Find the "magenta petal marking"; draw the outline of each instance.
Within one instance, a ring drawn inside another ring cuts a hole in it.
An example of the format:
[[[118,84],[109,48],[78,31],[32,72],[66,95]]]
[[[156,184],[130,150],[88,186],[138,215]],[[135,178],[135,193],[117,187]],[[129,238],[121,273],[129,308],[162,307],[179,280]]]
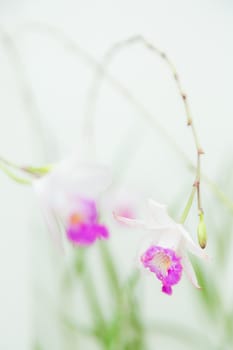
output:
[[[88,223],[93,223],[97,221],[98,217],[98,215],[95,201],[89,199],[79,198],[77,202],[78,202],[78,212],[86,219],[84,220],[90,222]]]
[[[165,294],[171,295],[172,294],[172,290],[171,286],[163,285],[162,288],[162,292],[167,293]]]
[[[141,257],[141,261],[145,268],[148,268],[151,272],[155,274],[158,279],[162,282],[162,291],[170,296],[172,293],[172,286],[176,284],[180,281],[182,273],[181,257],[177,256],[175,251],[171,249],[158,246],[152,246],[147,249],[145,253]]]
[[[102,225],[96,224],[80,223],[82,224],[70,225],[68,228],[66,232],[67,234],[67,238],[75,244],[85,246],[93,244],[96,240],[97,239],[102,239],[100,238],[106,239],[109,237],[109,233],[106,227]]]
[[[77,209],[70,215],[66,231],[67,237],[73,243],[78,245],[87,246],[92,244],[98,239],[106,239],[110,236],[108,230],[105,226],[98,223],[98,214],[95,201],[88,199],[78,198],[77,203]]]
[[[109,232],[107,228],[104,225],[96,224],[92,226],[92,228],[95,232],[96,236],[100,239],[102,238],[105,239],[109,238]]]

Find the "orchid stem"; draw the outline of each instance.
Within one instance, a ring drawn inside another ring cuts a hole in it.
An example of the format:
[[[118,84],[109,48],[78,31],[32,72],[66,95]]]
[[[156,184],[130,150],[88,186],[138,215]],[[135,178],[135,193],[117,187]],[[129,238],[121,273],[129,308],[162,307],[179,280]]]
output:
[[[93,316],[94,323],[99,324],[101,323],[103,326],[105,323],[104,316],[103,316],[100,304],[98,300],[97,301],[97,296],[95,292],[96,289],[95,288],[92,282],[92,278],[90,274],[90,271],[87,271],[87,266],[85,266],[82,276],[83,280],[83,284],[85,289],[85,293],[89,302],[90,306],[90,311],[92,312]]]
[[[26,173],[28,175],[34,176],[35,177],[39,177],[44,175],[51,171],[53,166],[52,164],[46,165],[40,167],[28,166],[20,166],[2,157],[0,157],[0,162],[4,164],[7,168],[9,167],[18,171]]]
[[[0,169],[11,179],[16,182],[20,184],[26,185],[30,185],[32,184],[31,180],[23,178],[20,177],[11,172],[7,167],[0,162]]]
[[[194,185],[193,188],[189,197],[186,205],[179,221],[180,221],[181,224],[184,224],[191,208],[193,203],[193,200],[196,192],[196,188]]]
[[[116,300],[119,304],[121,293],[121,289],[119,280],[115,265],[113,259],[113,257],[110,252],[106,242],[100,242],[100,251],[105,271],[106,271],[106,275],[110,283],[112,290],[111,292],[115,295]]]

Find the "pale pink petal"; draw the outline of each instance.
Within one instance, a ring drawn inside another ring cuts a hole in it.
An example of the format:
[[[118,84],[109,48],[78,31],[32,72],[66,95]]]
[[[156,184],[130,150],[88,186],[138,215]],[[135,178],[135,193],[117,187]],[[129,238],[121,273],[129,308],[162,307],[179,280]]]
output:
[[[114,218],[118,221],[125,224],[126,225],[130,227],[138,228],[142,228],[145,229],[145,223],[141,220],[132,219],[124,217],[125,216],[120,216],[115,213],[113,213]]]

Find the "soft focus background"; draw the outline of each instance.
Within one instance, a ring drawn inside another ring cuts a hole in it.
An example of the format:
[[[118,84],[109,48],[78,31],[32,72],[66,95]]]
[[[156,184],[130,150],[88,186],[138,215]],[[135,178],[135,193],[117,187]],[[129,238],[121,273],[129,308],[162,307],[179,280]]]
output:
[[[136,1],[88,0],[59,1],[49,0],[0,0],[0,7],[0,155],[19,164],[41,164],[45,162],[58,160],[79,146],[82,125],[88,106],[88,89],[93,79],[93,66],[80,57],[45,26],[50,25],[61,30],[99,61],[113,43],[136,34],[144,35],[171,57],[176,66],[188,95],[194,118],[205,153],[202,170],[232,198],[231,184],[233,144],[232,134],[233,44],[233,3],[229,0],[180,0],[174,1],[140,0]],[[57,288],[59,259],[50,241],[40,214],[37,202],[31,189],[13,183],[4,174],[0,174],[0,217],[1,221],[0,268],[1,283],[0,294],[0,350],[20,350],[31,349],[32,337],[41,337],[47,341],[46,349],[60,349],[60,342],[57,338],[58,330],[52,321],[50,309]],[[95,115],[95,127],[98,159],[110,165],[117,172],[121,184],[139,197],[150,197],[167,204],[176,218],[181,213],[194,178],[182,158],[169,143],[168,139],[146,122],[134,106],[105,80],[101,88]],[[170,73],[162,61],[137,44],[117,55],[110,67],[112,74],[132,91],[176,141],[191,160],[195,161],[195,150],[190,131],[186,125],[183,106]],[[195,332],[199,332],[217,344],[222,335],[222,320],[214,323],[198,301],[197,291],[193,291],[185,278],[175,289],[172,297],[160,294],[160,284],[149,278],[140,282],[140,295],[145,321],[150,324],[156,321],[163,329],[159,335],[151,336],[152,349],[187,349],[187,345],[166,334],[172,324],[188,327],[195,338]],[[203,199],[209,236],[208,253],[215,259],[217,233],[224,237],[226,220],[230,220],[230,215],[225,207],[218,203],[207,187],[203,184]],[[113,225],[112,249],[121,269],[127,274],[133,266],[133,261],[139,238],[127,230]],[[218,307],[225,310],[232,310],[233,281],[231,277],[232,255],[225,270],[215,271],[215,281],[222,292]],[[193,210],[187,225],[195,238],[197,224],[196,210]],[[79,304],[76,309],[81,319],[86,320],[85,310]],[[15,43],[13,49],[6,32],[10,34]],[[90,343],[89,348],[94,349],[94,345]]]

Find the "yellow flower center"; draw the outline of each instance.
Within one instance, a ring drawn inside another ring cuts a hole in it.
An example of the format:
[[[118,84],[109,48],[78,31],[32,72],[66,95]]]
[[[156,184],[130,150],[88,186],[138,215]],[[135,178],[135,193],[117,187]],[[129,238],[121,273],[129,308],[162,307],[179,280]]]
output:
[[[157,252],[154,257],[153,260],[153,262],[158,269],[160,270],[163,275],[166,275],[167,273],[167,271],[170,267],[172,263],[170,257],[165,254],[163,253],[165,252]]]

